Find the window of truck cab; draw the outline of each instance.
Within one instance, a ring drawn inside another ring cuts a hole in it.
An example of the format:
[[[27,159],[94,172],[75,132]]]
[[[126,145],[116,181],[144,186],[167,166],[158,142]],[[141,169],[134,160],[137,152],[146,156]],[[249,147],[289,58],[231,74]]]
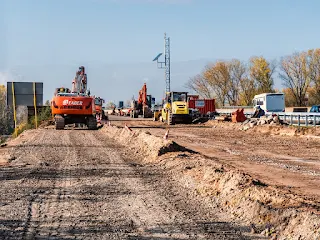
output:
[[[184,101],[185,103],[186,99],[186,94],[184,93],[173,93],[173,99],[174,103],[176,101]]]
[[[256,105],[260,105],[258,106],[264,105],[264,98],[260,97],[262,98],[257,98],[256,101]]]
[[[102,105],[102,103],[101,99],[96,98],[95,101],[95,105]]]

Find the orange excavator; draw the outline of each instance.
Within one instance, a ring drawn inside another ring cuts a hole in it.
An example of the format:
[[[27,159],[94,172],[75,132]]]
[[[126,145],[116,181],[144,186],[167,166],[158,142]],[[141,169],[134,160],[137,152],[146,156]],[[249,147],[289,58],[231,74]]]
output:
[[[56,130],[64,129],[66,124],[83,124],[87,126],[89,130],[97,129],[96,111],[95,106],[94,98],[90,95],[90,91],[87,90],[87,75],[83,66],[80,66],[78,72],[77,70],[76,75],[72,82],[72,91],[68,88],[60,87],[62,88],[56,88],[51,104],[52,114],[54,118],[55,126]]]
[[[142,115],[144,119],[145,118],[149,118],[153,116],[152,109],[151,111],[152,103],[152,97],[151,95],[147,95],[147,87],[145,82],[142,88],[139,92],[139,96],[137,101],[136,101],[133,99],[131,103],[130,116],[132,118],[136,118],[140,115]]]

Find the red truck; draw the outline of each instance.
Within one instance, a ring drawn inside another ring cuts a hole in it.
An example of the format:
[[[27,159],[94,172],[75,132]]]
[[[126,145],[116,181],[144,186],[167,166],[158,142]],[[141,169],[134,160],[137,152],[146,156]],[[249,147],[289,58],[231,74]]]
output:
[[[202,115],[206,115],[209,113],[215,113],[216,109],[215,108],[215,99],[199,99],[199,96],[197,95],[188,95],[189,103],[189,109],[198,109],[200,114]]]

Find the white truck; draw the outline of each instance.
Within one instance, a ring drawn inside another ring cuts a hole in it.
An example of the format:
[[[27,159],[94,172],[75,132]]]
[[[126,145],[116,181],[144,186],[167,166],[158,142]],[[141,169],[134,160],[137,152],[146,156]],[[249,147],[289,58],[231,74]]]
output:
[[[285,98],[283,93],[262,93],[264,94],[255,95],[253,101],[253,106],[256,108],[258,106],[266,112],[285,112]]]

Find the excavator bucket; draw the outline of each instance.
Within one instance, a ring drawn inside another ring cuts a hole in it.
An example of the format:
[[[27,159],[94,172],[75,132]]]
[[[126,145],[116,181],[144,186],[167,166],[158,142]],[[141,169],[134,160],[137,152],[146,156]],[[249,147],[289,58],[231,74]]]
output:
[[[232,122],[236,123],[237,122],[243,122],[247,119],[245,115],[244,114],[244,109],[242,108],[243,109],[238,109],[234,112],[232,114]]]

